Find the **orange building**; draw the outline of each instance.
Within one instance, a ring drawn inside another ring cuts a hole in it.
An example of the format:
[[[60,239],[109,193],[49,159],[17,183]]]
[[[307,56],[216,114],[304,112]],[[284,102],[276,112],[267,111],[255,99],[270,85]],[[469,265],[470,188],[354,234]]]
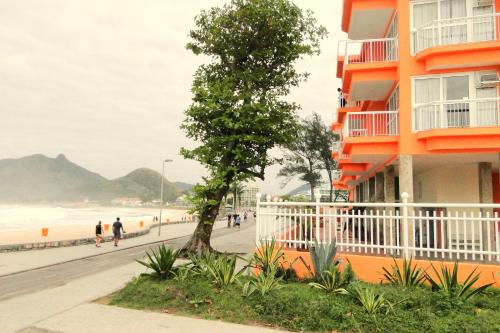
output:
[[[358,202],[399,202],[399,193],[409,192],[409,202],[422,203],[500,203],[499,161],[500,157],[500,108],[499,85],[500,59],[500,0],[343,0],[342,28],[348,35],[348,40],[339,42],[337,76],[342,79],[342,92],[332,129],[340,135],[341,141],[332,154],[343,172],[334,185],[350,190],[351,200]]]

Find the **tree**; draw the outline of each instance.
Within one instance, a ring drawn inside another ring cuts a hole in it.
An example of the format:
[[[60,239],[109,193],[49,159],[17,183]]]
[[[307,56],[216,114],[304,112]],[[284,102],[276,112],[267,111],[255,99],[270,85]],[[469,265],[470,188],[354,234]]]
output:
[[[181,126],[188,137],[198,142],[199,146],[190,150],[182,148],[181,153],[185,158],[197,160],[207,168],[208,176],[204,177],[203,183],[195,185],[191,199],[199,218],[199,222],[191,238],[184,246],[184,251],[197,252],[211,250],[210,239],[214,223],[222,200],[227,193],[232,182],[257,178],[264,179],[265,168],[274,163],[276,159],[269,155],[269,150],[291,141],[295,133],[297,104],[285,100],[291,89],[307,78],[307,74],[297,72],[293,65],[305,55],[319,54],[319,42],[326,34],[325,28],[318,25],[311,12],[304,12],[289,0],[232,0],[229,4],[203,11],[195,19],[196,28],[190,32],[191,40],[186,47],[197,55],[210,56],[210,63],[202,65],[196,70],[192,87],[193,102],[185,112],[186,118]]]
[[[240,208],[241,206],[241,197],[244,191],[244,189],[243,185],[239,182],[235,181],[230,186],[230,191],[232,194],[232,205],[234,210],[236,210],[237,205],[237,203]]]
[[[328,126],[323,121],[320,115],[314,112],[311,118],[306,119],[305,123],[311,137],[310,139],[318,154],[320,162],[322,165],[328,176],[330,187],[329,202],[332,202],[334,198],[333,173],[337,168],[337,163],[332,157],[332,144],[338,140],[338,136],[332,132]]]
[[[309,122],[305,120],[302,120],[294,140],[290,142],[284,154],[284,161],[283,166],[277,176],[285,178],[283,185],[284,186],[290,182],[290,180],[297,176],[303,181],[310,185],[311,198],[314,202],[315,198],[314,190],[321,183],[321,160],[316,146],[314,137],[310,131],[311,130]]]

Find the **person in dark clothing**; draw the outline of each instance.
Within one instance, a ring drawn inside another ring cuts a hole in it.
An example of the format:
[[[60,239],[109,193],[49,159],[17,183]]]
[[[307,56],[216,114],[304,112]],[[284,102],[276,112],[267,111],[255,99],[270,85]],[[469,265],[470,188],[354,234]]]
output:
[[[233,226],[237,225],[236,224],[236,219],[238,215],[239,214],[235,213],[233,215]]]
[[[231,227],[231,223],[232,215],[229,213],[227,216],[227,227],[229,228]]]
[[[340,107],[344,108],[346,104],[346,100],[344,96],[343,92],[341,88],[337,88],[339,89],[337,90],[339,94],[338,99],[339,97],[339,103]]]
[[[118,216],[116,220],[113,224],[112,227],[114,238],[114,245],[115,247],[118,246],[118,243],[121,237],[121,232],[126,233],[121,222],[119,217]]]
[[[100,244],[102,240],[103,235],[102,228],[102,223],[100,220],[96,226],[95,230],[96,238],[96,247],[100,247]]]

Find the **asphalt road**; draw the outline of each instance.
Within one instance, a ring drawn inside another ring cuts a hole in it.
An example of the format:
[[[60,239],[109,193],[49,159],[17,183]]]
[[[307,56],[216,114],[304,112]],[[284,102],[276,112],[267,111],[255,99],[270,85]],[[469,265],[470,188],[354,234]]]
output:
[[[163,241],[159,241],[108,253],[98,255],[91,257],[45,267],[35,269],[2,277],[0,277],[0,301],[49,288],[61,286],[75,279],[94,274],[123,265],[129,264],[137,259],[142,259],[146,251],[152,248],[156,248]],[[244,232],[244,230],[253,227],[255,223],[243,223],[240,230],[232,228],[217,229],[213,231],[212,237],[212,241],[232,233]],[[175,238],[164,242],[169,248],[180,248],[188,240],[190,236]]]

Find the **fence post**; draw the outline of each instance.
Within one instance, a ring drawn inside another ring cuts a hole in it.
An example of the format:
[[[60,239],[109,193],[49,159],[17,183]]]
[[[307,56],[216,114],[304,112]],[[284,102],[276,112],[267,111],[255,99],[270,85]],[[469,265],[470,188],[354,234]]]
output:
[[[261,194],[257,192],[256,197],[256,230],[255,235],[256,245],[259,246],[260,240],[260,212]]]
[[[403,250],[404,256],[405,258],[409,258],[409,249],[408,240],[409,242],[408,235],[409,230],[408,221],[408,199],[409,195],[407,192],[403,192],[402,194],[401,192],[402,204],[402,212],[403,240]]]
[[[316,232],[316,240],[319,244],[320,238],[320,205],[321,195],[319,191],[316,191],[315,195],[316,205],[316,226],[315,230]]]

